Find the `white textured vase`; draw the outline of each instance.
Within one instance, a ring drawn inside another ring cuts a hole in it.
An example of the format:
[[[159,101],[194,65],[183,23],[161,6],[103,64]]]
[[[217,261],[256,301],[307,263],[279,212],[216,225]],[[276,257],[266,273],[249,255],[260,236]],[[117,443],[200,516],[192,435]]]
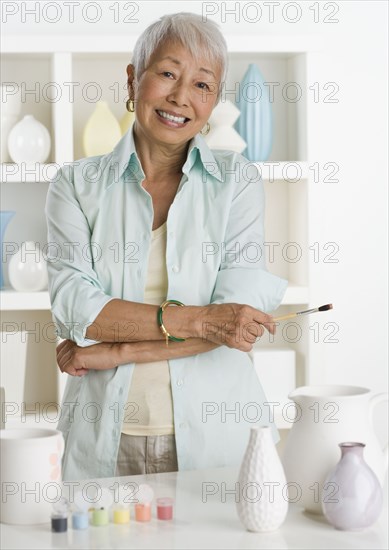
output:
[[[250,439],[241,466],[239,477],[239,499],[237,503],[237,512],[242,523],[248,531],[259,532],[273,531],[280,527],[286,518],[288,507],[286,480],[283,468],[273,441],[270,427],[256,427],[251,429]]]
[[[11,257],[9,264],[9,280],[11,285],[15,290],[23,292],[33,292],[43,290],[47,288],[48,281],[47,264],[40,249],[35,242],[28,241],[23,243],[18,251]]]
[[[31,115],[25,115],[22,120],[17,123],[11,130],[8,137],[8,150],[11,158],[16,164],[24,163],[29,164],[42,163],[46,161],[49,155],[51,146],[51,140],[50,135],[46,127]]]

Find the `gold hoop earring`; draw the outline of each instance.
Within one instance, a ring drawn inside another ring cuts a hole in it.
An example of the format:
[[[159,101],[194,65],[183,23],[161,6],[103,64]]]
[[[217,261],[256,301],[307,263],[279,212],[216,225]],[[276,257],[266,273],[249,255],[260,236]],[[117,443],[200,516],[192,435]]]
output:
[[[203,132],[203,128],[200,132],[200,133],[202,136],[206,136],[209,132],[211,128],[210,124],[207,120],[206,126],[206,130],[207,131]]]
[[[127,111],[132,113],[135,112],[135,104],[133,100],[129,98],[126,102],[126,107]]]

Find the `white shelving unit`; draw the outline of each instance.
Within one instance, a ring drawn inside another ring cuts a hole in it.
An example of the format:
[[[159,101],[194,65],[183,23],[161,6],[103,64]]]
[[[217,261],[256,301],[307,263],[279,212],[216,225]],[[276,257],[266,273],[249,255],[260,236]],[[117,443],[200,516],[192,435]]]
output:
[[[44,245],[46,241],[46,225],[43,208],[48,183],[62,164],[84,157],[81,141],[82,131],[95,105],[96,97],[91,98],[92,91],[100,91],[100,98],[108,102],[112,111],[119,120],[123,116],[128,95],[126,89],[126,66],[131,60],[131,53],[137,36],[88,37],[60,36],[53,38],[14,36],[3,39],[2,82],[14,82],[24,87],[25,93],[21,116],[31,113],[49,129],[52,139],[52,149],[47,163],[28,170],[12,163],[0,165],[2,208],[17,211],[7,230],[6,239],[19,244],[26,240],[34,240]],[[226,36],[230,56],[226,98],[234,101],[233,93],[250,63],[258,63],[267,81],[278,84],[274,87],[274,143],[270,159],[265,163],[256,163],[264,181],[266,194],[266,239],[269,244],[267,262],[270,271],[289,280],[289,286],[279,313],[287,312],[310,305],[310,284],[308,255],[310,224],[310,204],[313,199],[310,182],[311,172],[309,164],[308,145],[314,122],[314,114],[307,103],[309,78],[315,76],[315,52],[317,45],[312,37],[285,38],[279,37]],[[1,312],[6,322],[23,322],[24,316],[32,320],[39,313],[43,322],[51,322],[49,293],[19,293],[6,288],[0,294]],[[276,345],[294,349],[296,354],[297,385],[319,380],[310,367],[321,351],[311,345],[303,320],[301,338],[286,338],[282,331],[276,338]],[[43,402],[56,401],[61,383],[46,386]],[[302,93],[300,99],[294,102],[285,99],[285,91],[292,81]],[[39,347],[41,356],[55,357],[53,342],[41,341]],[[56,369],[54,361],[44,368]],[[278,427],[289,427],[281,419]],[[291,254],[302,253],[298,260]],[[38,372],[42,365],[34,365]]]

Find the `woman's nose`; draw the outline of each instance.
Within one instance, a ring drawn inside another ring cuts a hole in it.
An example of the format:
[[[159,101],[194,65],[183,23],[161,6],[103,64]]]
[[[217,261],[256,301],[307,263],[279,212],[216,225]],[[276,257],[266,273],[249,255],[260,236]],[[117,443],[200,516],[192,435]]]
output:
[[[185,84],[181,83],[176,83],[174,87],[170,92],[167,97],[168,101],[174,102],[176,104],[182,106],[187,106],[189,102],[189,92]]]

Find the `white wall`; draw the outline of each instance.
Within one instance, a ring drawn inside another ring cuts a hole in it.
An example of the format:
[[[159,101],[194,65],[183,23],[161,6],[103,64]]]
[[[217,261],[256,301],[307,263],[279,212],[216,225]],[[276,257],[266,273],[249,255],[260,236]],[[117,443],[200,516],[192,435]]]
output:
[[[349,383],[366,386],[378,391],[387,388],[387,187],[387,31],[388,5],[386,1],[343,1],[319,3],[319,22],[314,22],[313,2],[283,2],[275,8],[275,20],[271,23],[268,9],[263,2],[240,2],[240,14],[224,14],[223,8],[233,9],[236,2],[168,2],[136,2],[139,9],[134,16],[138,23],[124,23],[123,18],[131,14],[123,9],[127,2],[83,2],[75,7],[76,21],[69,22],[69,11],[63,2],[40,2],[39,22],[34,22],[37,16],[22,13],[21,4],[29,8],[37,2],[2,2],[4,22],[5,12],[19,6],[18,12],[9,16],[2,30],[5,34],[20,35],[20,40],[29,35],[53,35],[90,34],[102,36],[113,34],[138,34],[152,21],[160,15],[182,10],[200,13],[204,10],[219,9],[212,19],[219,23],[223,32],[239,34],[296,36],[311,35],[319,38],[328,48],[316,70],[321,83],[332,81],[339,85],[339,104],[312,105],[312,116],[318,122],[309,144],[309,158],[322,162],[335,161],[339,166],[339,184],[319,184],[311,190],[311,213],[312,229],[308,242],[335,242],[339,245],[338,264],[311,263],[312,304],[333,302],[335,308],[331,318],[339,325],[338,344],[320,344],[324,363],[317,367],[325,369],[325,380],[332,383]],[[94,18],[96,11],[92,4],[99,4],[103,15],[100,21],[92,23],[82,18],[82,9],[89,4],[86,17]],[[301,19],[295,23],[288,22],[282,14],[292,20],[297,12],[293,4],[301,11]],[[258,22],[252,22],[257,13],[254,3],[262,9],[262,16]],[[57,4],[61,9],[45,12],[45,4]],[[114,5],[118,6],[119,22],[114,23]],[[330,18],[333,10],[332,19],[339,19],[337,23],[323,22],[324,16]],[[44,21],[48,18],[61,17],[56,23]]]

